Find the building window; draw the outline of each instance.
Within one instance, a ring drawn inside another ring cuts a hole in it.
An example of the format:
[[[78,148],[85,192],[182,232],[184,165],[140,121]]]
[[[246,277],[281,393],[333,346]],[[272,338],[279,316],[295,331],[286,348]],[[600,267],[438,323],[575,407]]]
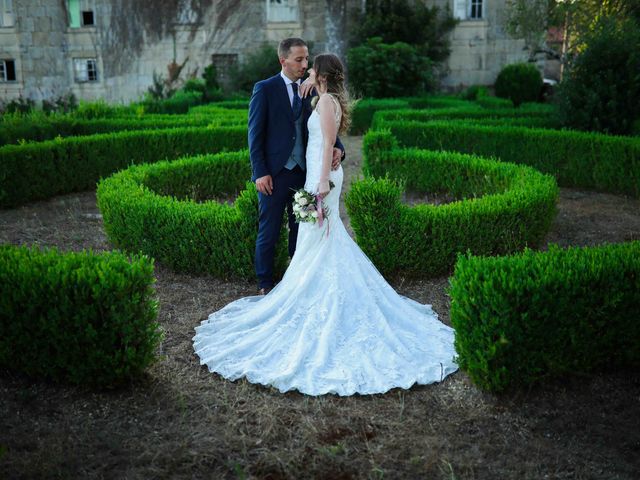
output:
[[[74,59],[74,63],[75,81],[79,83],[91,82],[95,82],[98,80],[97,69],[97,63],[95,59],[80,58],[82,59]]]
[[[14,26],[14,15],[13,11],[12,0],[0,0],[0,27],[10,27]]]
[[[67,0],[67,4],[68,8],[70,25],[71,28],[77,28],[95,25],[95,19],[94,10],[91,4],[92,0]]]
[[[299,9],[298,0],[266,0],[267,20],[269,22],[297,22],[299,17]]]
[[[93,26],[95,25],[94,20],[94,15],[93,11],[89,10],[90,11],[82,11],[82,25],[85,26]]]
[[[16,81],[15,61],[11,59],[0,59],[0,82],[7,82]]]
[[[482,19],[483,17],[483,1],[481,0],[470,0],[470,11],[469,18],[472,19]]]
[[[453,0],[453,13],[455,18],[462,20],[479,20],[483,18],[484,11],[483,4],[484,4],[483,0]]]

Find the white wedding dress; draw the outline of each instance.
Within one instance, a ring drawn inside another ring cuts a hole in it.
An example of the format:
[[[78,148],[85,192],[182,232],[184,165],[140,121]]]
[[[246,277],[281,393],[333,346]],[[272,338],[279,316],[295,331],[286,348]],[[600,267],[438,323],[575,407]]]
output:
[[[341,167],[329,175],[335,186],[323,201],[331,212],[322,227],[309,223],[300,223],[295,254],[281,281],[268,295],[241,298],[209,316],[196,330],[193,349],[209,370],[231,380],[246,377],[249,382],[273,386],[283,392],[295,389],[310,396],[331,393],[342,395],[383,393],[394,387],[408,388],[415,384],[427,384],[437,382],[456,370],[453,329],[441,323],[429,305],[423,305],[396,293],[348,234],[339,217],[339,199],[344,173]],[[321,170],[322,138],[319,114],[314,110],[308,121],[309,137],[306,159],[307,171],[305,190],[316,192]]]

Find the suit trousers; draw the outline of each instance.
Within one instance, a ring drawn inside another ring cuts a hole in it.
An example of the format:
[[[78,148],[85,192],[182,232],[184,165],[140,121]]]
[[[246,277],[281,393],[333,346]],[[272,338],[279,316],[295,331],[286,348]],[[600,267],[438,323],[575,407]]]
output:
[[[304,187],[306,173],[297,165],[291,170],[284,168],[273,178],[273,188],[271,196],[258,192],[259,214],[259,223],[255,254],[255,264],[259,288],[270,288],[274,286],[273,271],[274,267],[275,247],[280,235],[283,216],[286,209],[289,227],[288,244],[289,257],[292,257],[295,251],[298,229],[298,225],[293,214],[292,205],[294,191]]]

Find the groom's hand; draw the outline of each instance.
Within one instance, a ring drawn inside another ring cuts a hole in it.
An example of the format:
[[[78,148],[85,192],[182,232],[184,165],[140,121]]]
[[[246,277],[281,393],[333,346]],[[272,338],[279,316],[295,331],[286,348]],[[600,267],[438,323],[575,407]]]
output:
[[[306,98],[306,97],[311,95],[315,85],[314,75],[309,74],[311,75],[310,76],[302,82],[299,88],[299,91],[301,98]],[[310,72],[312,71],[311,69]]]
[[[272,194],[273,187],[273,183],[271,175],[267,175],[256,179],[256,186],[259,192],[263,194],[270,195]]]
[[[337,170],[341,163],[343,151],[335,146],[333,149],[332,167],[331,165],[332,170]]]

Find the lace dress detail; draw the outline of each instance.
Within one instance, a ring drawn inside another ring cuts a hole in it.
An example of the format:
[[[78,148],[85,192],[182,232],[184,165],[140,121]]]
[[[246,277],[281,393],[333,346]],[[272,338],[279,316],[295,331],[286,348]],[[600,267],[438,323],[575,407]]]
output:
[[[339,200],[344,172],[340,167],[329,175],[335,186],[323,201],[331,212],[322,227],[308,223],[300,224],[295,254],[282,280],[268,295],[242,298],[211,314],[196,330],[193,349],[209,370],[231,380],[246,377],[249,382],[273,386],[282,392],[296,390],[309,395],[332,393],[342,395],[383,393],[394,387],[408,388],[415,384],[427,384],[437,382],[456,370],[453,329],[440,322],[430,305],[424,305],[397,294],[348,234],[339,217]],[[315,192],[320,178],[323,141],[319,114],[315,110],[308,120],[307,175],[305,190]]]

